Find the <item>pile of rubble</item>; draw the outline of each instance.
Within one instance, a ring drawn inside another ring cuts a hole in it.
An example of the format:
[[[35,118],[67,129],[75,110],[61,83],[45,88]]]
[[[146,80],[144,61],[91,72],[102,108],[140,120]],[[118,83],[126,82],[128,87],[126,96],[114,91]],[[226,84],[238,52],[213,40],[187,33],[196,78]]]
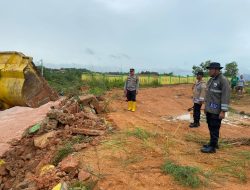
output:
[[[26,132],[22,139],[11,142],[12,148],[3,155],[0,159],[0,190],[25,190],[51,189],[55,187],[54,189],[66,189],[67,184],[69,185],[72,181],[76,180],[84,181],[91,178],[91,174],[85,170],[80,168],[79,161],[75,158],[74,153],[91,146],[97,145],[100,140],[107,131],[112,129],[112,124],[101,117],[104,110],[104,102],[102,98],[99,99],[92,95],[88,95],[84,96],[68,98],[61,101],[57,107],[51,107],[51,110],[47,113],[47,117],[40,123],[30,127]]]

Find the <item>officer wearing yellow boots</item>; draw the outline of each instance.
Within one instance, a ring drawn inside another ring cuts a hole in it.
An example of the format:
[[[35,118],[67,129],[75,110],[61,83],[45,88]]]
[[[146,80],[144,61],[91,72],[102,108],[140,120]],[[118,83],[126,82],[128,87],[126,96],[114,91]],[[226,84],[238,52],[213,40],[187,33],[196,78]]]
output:
[[[129,76],[128,76],[126,81],[125,82],[124,91],[126,98],[127,96],[128,106],[128,111],[130,111],[135,112],[136,108],[136,95],[138,94],[139,84],[139,77],[135,75],[135,71],[132,67],[130,70]]]

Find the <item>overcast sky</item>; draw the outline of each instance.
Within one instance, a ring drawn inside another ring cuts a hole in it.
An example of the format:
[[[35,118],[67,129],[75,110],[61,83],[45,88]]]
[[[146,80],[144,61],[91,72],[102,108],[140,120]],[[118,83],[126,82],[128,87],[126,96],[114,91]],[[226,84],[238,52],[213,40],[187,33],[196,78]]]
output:
[[[177,74],[186,74],[191,73],[191,66],[207,60],[220,62],[224,65],[229,62],[234,61],[238,62],[241,73],[250,73],[250,0],[67,0],[0,0],[0,51],[14,50],[19,51],[33,57],[35,61],[43,59],[46,67],[79,67],[93,69],[99,71],[126,71],[130,66],[138,70],[145,70],[165,72],[173,71]]]

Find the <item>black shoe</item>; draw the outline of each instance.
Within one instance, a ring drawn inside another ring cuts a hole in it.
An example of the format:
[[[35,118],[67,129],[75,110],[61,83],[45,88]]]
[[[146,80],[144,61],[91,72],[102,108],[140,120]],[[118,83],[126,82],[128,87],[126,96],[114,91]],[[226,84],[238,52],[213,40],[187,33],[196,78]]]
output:
[[[203,144],[203,148],[207,148],[211,145],[209,144],[205,144],[204,146]],[[215,147],[217,149],[219,149],[218,143]]]
[[[192,123],[188,126],[191,128],[198,128],[200,125],[200,123]]]
[[[216,148],[211,146],[207,146],[209,147],[203,147],[201,150],[202,153],[216,153]]]

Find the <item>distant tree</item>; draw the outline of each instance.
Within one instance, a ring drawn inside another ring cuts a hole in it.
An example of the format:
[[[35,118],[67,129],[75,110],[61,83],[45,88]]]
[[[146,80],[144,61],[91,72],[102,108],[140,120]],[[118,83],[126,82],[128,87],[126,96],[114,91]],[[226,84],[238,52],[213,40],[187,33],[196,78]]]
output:
[[[233,61],[233,62],[226,64],[225,68],[225,72],[224,75],[230,77],[237,75],[239,70],[238,67],[238,66],[237,62]]]
[[[145,71],[143,71],[139,74],[144,75],[159,75],[159,73],[157,72]]]
[[[205,67],[208,67],[210,65],[211,61],[209,60],[205,62],[202,62],[200,65],[196,66],[195,65],[191,68],[193,69],[192,72],[195,76],[198,71],[203,71],[204,72],[204,76],[208,76],[208,69]]]
[[[173,76],[175,74],[172,72],[168,73],[163,73],[163,75],[168,76]]]

